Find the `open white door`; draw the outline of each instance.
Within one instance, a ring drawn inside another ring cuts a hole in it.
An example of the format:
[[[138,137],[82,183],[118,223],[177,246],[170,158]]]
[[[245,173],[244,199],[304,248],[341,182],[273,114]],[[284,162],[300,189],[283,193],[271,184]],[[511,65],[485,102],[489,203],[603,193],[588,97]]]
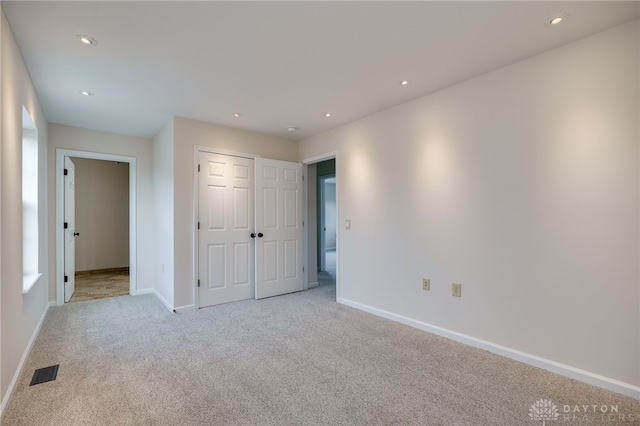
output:
[[[77,235],[75,231],[75,187],[74,164],[69,157],[64,157],[64,238],[64,301],[68,302],[72,296],[75,290],[75,236]]]
[[[254,297],[254,276],[255,254],[252,238],[254,222],[254,185],[253,178],[254,164],[253,159],[203,152],[199,152],[198,192],[198,242],[199,268],[198,307],[202,307],[247,299]]]
[[[257,158],[256,163],[256,249],[256,278],[255,295],[257,299],[304,290],[303,273],[303,170],[303,164]]]

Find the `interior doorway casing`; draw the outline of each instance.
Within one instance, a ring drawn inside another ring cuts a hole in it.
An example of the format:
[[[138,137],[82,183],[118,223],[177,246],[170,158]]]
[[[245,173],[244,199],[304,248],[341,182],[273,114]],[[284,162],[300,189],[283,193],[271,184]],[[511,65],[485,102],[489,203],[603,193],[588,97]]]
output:
[[[136,183],[137,170],[135,157],[81,151],[65,149],[57,149],[55,170],[56,182],[56,220],[55,224],[56,242],[56,301],[59,306],[64,304],[64,235],[63,231],[64,215],[64,183],[63,174],[65,157],[73,157],[129,163],[129,250],[130,284],[129,293],[134,296],[137,291],[137,237],[136,208],[137,204]]]
[[[339,198],[339,187],[340,183],[338,171],[339,165],[339,160],[338,151],[328,153],[305,159],[302,162],[305,167],[328,160],[335,160],[336,196],[336,301],[340,300],[340,228],[341,221],[340,217]],[[313,232],[317,233],[317,228],[311,229],[311,226],[305,226],[305,236],[304,241],[305,251],[304,255],[305,261],[305,289],[309,288],[309,281],[308,277],[310,252],[309,254],[309,233]],[[309,203],[307,187],[311,184],[315,185],[315,182],[308,182],[305,188],[305,207],[304,211],[305,217],[305,223],[309,224],[310,215],[315,213],[309,211],[308,207]],[[309,175],[305,169],[305,175]]]

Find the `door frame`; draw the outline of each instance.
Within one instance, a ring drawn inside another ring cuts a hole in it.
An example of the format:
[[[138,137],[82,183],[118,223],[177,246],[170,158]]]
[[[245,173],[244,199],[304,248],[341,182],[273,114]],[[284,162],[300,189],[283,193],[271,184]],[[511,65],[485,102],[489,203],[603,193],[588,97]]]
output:
[[[63,174],[65,157],[72,157],[129,163],[129,254],[130,280],[129,293],[134,296],[137,291],[137,203],[136,182],[137,170],[135,157],[91,152],[58,148],[56,152],[56,165],[55,169],[56,183],[56,220],[55,224],[56,240],[56,302],[58,306],[64,305],[64,236],[63,232],[64,214],[64,183]]]
[[[335,175],[336,181],[336,301],[340,301],[340,241],[341,229],[340,225],[339,192],[340,179],[338,171],[339,155],[339,151],[334,151],[307,158],[301,161],[304,166],[304,174],[308,176],[307,166],[327,160],[335,159],[336,165]],[[309,283],[308,277],[309,261],[309,232],[317,232],[317,228],[312,230],[309,226],[305,226],[304,235],[304,252],[303,257],[305,270],[304,287],[307,291]],[[308,186],[312,182],[308,182],[304,187],[304,220],[305,224],[309,224],[308,193]]]
[[[198,274],[199,270],[199,245],[198,222],[199,188],[198,160],[200,152],[232,156],[251,159],[254,160],[254,187],[255,185],[255,159],[261,158],[261,155],[250,154],[234,151],[195,145],[193,153],[193,202],[192,209],[193,215],[192,219],[193,261],[192,269],[193,283],[193,310],[199,310]],[[254,287],[255,285],[255,272],[254,274]]]

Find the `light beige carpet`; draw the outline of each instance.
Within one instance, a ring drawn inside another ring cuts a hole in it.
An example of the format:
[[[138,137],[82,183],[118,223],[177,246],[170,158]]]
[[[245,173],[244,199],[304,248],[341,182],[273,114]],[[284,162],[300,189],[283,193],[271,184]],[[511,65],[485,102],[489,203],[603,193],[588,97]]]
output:
[[[1,423],[5,425],[438,425],[543,425],[540,411],[536,420],[529,417],[533,403],[552,400],[559,418],[546,420],[546,426],[589,424],[631,425],[639,423],[601,417],[599,413],[584,413],[589,417],[565,418],[563,405],[617,406],[617,416],[640,416],[640,402],[625,397],[340,305],[335,302],[335,287],[323,286],[309,291],[257,301],[248,300],[176,315],[167,311],[153,295],[122,297],[70,304],[51,308]],[[60,363],[56,381],[28,387],[34,369]]]

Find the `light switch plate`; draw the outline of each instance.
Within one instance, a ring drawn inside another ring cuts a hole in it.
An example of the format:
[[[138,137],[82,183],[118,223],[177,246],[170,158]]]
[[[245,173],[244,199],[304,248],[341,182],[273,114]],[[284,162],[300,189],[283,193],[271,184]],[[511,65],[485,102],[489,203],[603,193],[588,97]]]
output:
[[[351,222],[350,220],[346,220],[345,223],[345,229],[347,229],[347,230],[351,228]]]
[[[452,295],[456,297],[461,297],[461,284],[459,283],[452,283]]]

